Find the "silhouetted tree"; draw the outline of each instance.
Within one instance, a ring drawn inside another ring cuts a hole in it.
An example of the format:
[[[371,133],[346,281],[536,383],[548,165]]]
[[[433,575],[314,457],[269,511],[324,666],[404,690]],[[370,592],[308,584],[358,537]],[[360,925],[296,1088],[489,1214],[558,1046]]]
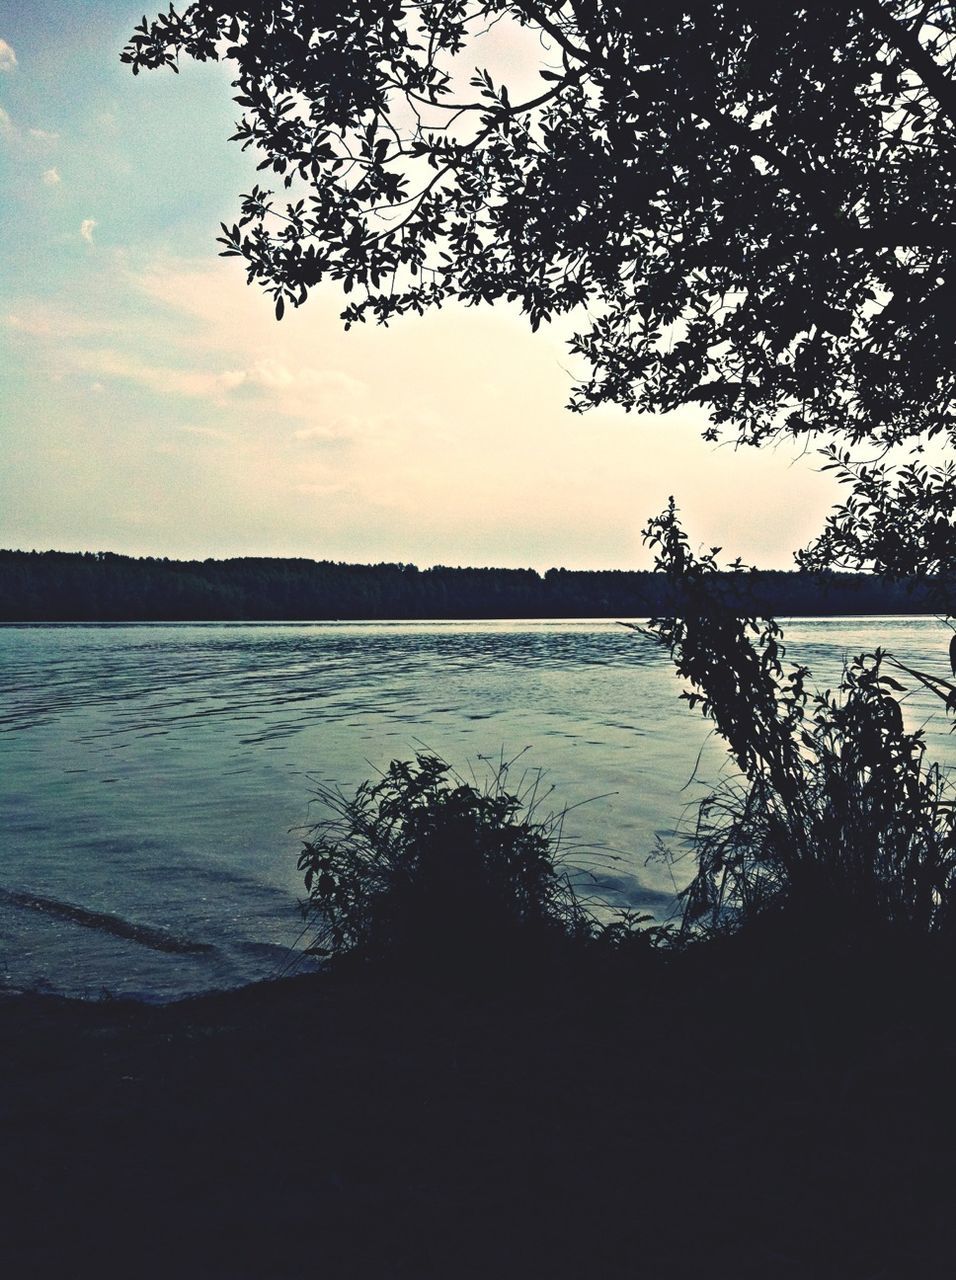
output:
[[[180,53],[234,62],[239,143],[258,148],[286,195],[257,187],[243,199],[239,221],[223,230],[224,255],[244,258],[250,278],[272,294],[278,317],[326,279],[350,293],[345,324],[418,312],[445,302],[517,302],[533,325],[587,305],[588,323],[571,344],[592,370],[572,394],[575,410],[606,402],[653,413],[698,404],[709,412],[708,438],[727,431],[748,444],[788,435],[819,444],[853,490],[807,561],[873,562],[888,570],[934,570],[956,564],[956,482],[950,465],[896,469],[887,461],[859,464],[853,446],[922,448],[928,439],[956,440],[954,405],[954,170],[956,166],[956,13],[952,4],[925,0],[685,0],[677,5],[624,0],[280,0],[228,4],[207,0],[141,25],[123,55],[134,70],[175,64]],[[540,88],[517,102],[492,71],[481,69],[483,32],[502,21],[540,37]]]

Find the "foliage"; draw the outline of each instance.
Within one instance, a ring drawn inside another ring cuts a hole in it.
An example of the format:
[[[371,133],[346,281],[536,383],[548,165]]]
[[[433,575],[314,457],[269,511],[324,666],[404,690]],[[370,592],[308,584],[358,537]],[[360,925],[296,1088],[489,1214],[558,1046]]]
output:
[[[273,297],[278,317],[324,280],[336,281],[351,295],[346,324],[460,302],[516,301],[533,325],[586,307],[589,323],[571,343],[592,369],[573,396],[573,408],[611,402],[649,412],[697,403],[710,413],[709,437],[727,425],[743,441],[756,443],[783,432],[833,445],[830,460],[854,483],[847,445],[954,440],[954,172],[956,168],[956,22],[952,5],[938,0],[833,0],[806,6],[775,0],[689,0],[679,6],[604,0],[464,0],[419,4],[410,0],[202,2],[138,27],[123,55],[133,70],[176,65],[180,54],[231,61],[241,116],[235,136],[287,194],[255,186],[221,243]],[[537,38],[538,87],[520,99],[483,64],[489,29]],[[858,524],[852,541],[820,543],[855,560],[886,559],[887,544]],[[922,517],[928,528],[952,515],[949,482]],[[460,70],[477,66],[466,86]]]
[[[393,761],[380,780],[361,784],[352,800],[328,788],[318,793],[331,814],[312,830],[299,859],[309,897],[309,913],[318,930],[313,950],[320,954],[421,967],[429,970],[494,967],[523,948],[545,950],[548,944],[588,936],[593,926],[559,865],[562,814],[539,817],[539,774],[514,795],[507,790],[508,764],[503,762],[485,790],[463,781],[436,755],[419,754],[414,762]]]
[[[846,671],[837,697],[829,691],[810,696],[806,667],[785,666],[781,631],[775,622],[740,616],[724,602],[713,556],[692,557],[672,503],[644,535],[658,550],[659,567],[686,580],[696,606],[683,618],[653,619],[648,629],[672,654],[679,674],[689,680],[693,690],[682,695],[713,719],[740,769],[740,778],[722,787],[703,805],[695,842],[696,873],[683,898],[686,931],[721,931],[775,908],[791,911],[802,925],[852,936],[891,928],[921,935],[951,933],[956,922],[956,822],[950,791],[937,765],[926,763],[922,733],[907,733],[896,694],[904,687],[884,670],[884,653],[858,657]]]
[[[870,564],[876,572],[888,578],[917,577],[924,579],[939,612],[951,612],[956,598],[956,466],[949,460],[933,465],[918,457],[902,465],[883,460],[860,462],[833,446],[827,446],[825,469],[833,470],[850,490],[850,496],[832,512],[820,537],[797,557],[803,568],[817,571],[837,565]]]

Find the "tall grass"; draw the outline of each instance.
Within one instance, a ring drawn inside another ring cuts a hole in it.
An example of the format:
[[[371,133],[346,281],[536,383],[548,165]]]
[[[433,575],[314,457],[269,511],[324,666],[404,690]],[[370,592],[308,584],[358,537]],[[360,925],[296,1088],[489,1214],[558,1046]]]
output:
[[[846,668],[838,693],[810,694],[807,668],[784,665],[783,634],[773,621],[740,615],[724,596],[713,553],[698,559],[692,556],[672,504],[646,531],[647,540],[658,549],[658,566],[674,578],[684,604],[682,618],[653,619],[646,630],[672,654],[677,671],[692,687],[683,695],[714,721],[738,767],[738,780],[724,785],[702,805],[695,840],[696,873],[683,896],[683,934],[725,932],[770,911],[789,913],[805,929],[852,936],[890,930],[922,936],[953,934],[956,878],[956,824],[951,790],[938,765],[927,762],[922,734],[906,732],[897,695],[904,687],[885,671],[885,654],[862,655]]]

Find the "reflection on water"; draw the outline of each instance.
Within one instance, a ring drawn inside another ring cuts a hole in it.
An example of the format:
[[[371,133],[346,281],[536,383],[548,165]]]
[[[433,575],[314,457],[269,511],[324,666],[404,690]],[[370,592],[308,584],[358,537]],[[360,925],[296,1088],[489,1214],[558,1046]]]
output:
[[[50,984],[65,991],[126,991],[165,996],[267,976],[280,968],[298,931],[295,828],[308,821],[312,779],[351,788],[371,773],[425,745],[461,768],[530,747],[520,764],[546,769],[557,806],[603,797],[569,814],[566,830],[579,862],[590,869],[585,883],[603,900],[664,912],[675,887],[670,868],[650,856],[658,836],[679,845],[675,830],[714,780],[725,756],[703,722],[682,703],[667,659],[647,638],[604,620],[573,622],[20,626],[0,629],[0,791],[5,847],[0,878],[0,974],[18,985]],[[936,619],[798,619],[786,628],[791,655],[810,666],[821,686],[836,683],[844,658],[879,645],[945,679],[949,633]],[[947,724],[927,694],[917,693],[906,704],[911,726],[925,721],[936,757],[952,754]],[[142,945],[155,932],[189,942],[185,950]],[[29,905],[30,897],[62,905],[45,911]],[[120,922],[95,928],[97,916]]]

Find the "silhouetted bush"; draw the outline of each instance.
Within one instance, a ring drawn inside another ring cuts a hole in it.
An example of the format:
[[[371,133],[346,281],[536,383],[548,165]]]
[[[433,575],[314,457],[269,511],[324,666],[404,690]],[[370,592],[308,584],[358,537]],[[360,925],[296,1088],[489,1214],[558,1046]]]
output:
[[[313,828],[298,860],[309,896],[308,911],[317,931],[312,950],[321,955],[432,970],[484,969],[590,937],[595,926],[561,867],[561,813],[540,816],[540,774],[533,774],[516,796],[507,790],[508,764],[502,763],[488,785],[482,789],[458,777],[447,763],[433,755],[419,754],[414,762],[393,761],[379,781],[362,783],[351,800],[329,788],[318,793],[331,815]]]
[[[806,667],[783,667],[783,634],[773,621],[742,615],[724,598],[725,582],[712,556],[693,557],[672,506],[648,528],[646,538],[659,549],[658,567],[679,580],[690,606],[685,617],[653,619],[648,631],[671,651],[678,673],[694,685],[684,696],[713,720],[741,771],[738,780],[724,785],[702,805],[693,849],[698,869],[683,896],[685,934],[730,931],[772,909],[798,917],[805,934],[856,938],[891,931],[923,938],[952,932],[956,867],[956,826],[951,791],[937,764],[927,764],[922,733],[907,733],[896,696],[904,687],[884,671],[885,653],[860,656],[846,669],[838,695],[809,693]]]
[[[859,658],[847,670],[838,696],[819,696],[799,737],[801,750],[783,780],[767,768],[719,790],[702,805],[695,846],[698,870],[685,895],[685,921],[723,930],[768,908],[789,907],[804,921],[852,936],[894,929],[924,936],[951,930],[956,854],[952,791],[938,765],[925,763],[922,737],[904,732],[898,702],[887,692],[880,653]]]

